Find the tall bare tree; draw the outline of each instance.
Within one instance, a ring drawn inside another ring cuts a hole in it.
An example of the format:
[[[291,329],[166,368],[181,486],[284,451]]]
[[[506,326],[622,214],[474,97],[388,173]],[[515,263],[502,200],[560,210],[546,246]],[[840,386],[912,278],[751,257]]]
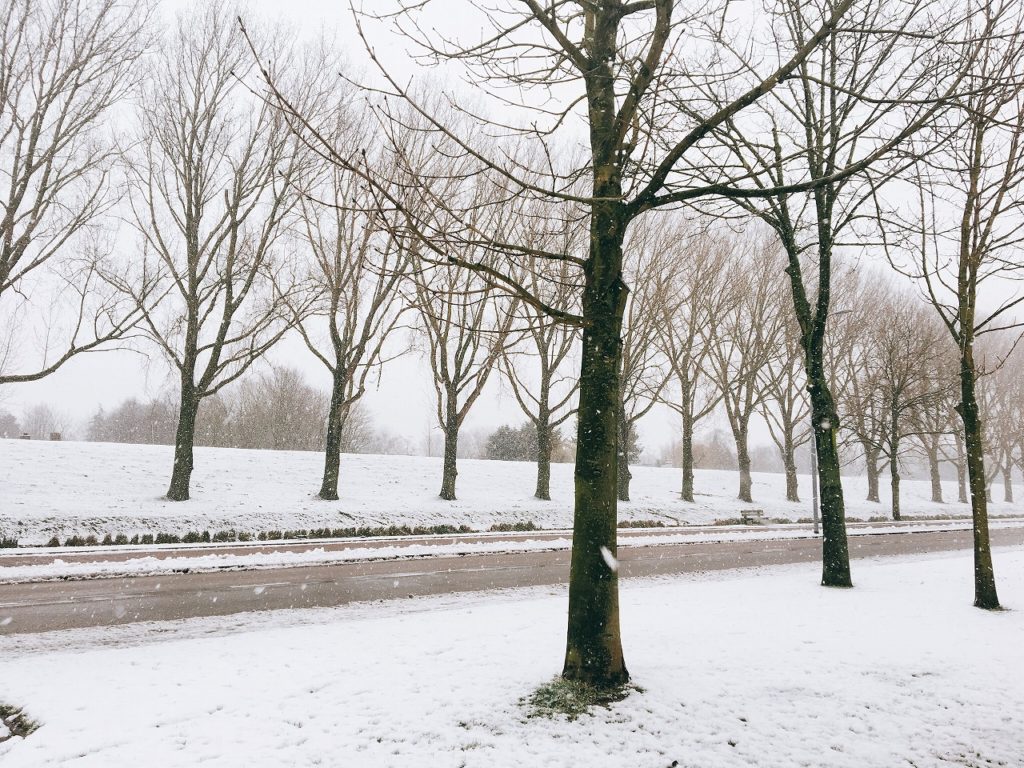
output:
[[[921,281],[931,302],[959,350],[959,414],[962,420],[973,518],[975,606],[985,609],[999,608],[989,535],[985,463],[985,434],[978,398],[978,379],[982,372],[974,355],[978,338],[1017,326],[1012,312],[1024,299],[1019,291],[1007,297],[997,286],[1024,276],[1017,254],[1024,240],[1024,57],[1024,24],[1018,4],[995,4],[986,8],[990,17],[981,33],[995,27],[997,34],[981,34],[982,48],[968,74],[965,91],[946,143],[920,160],[914,175],[919,206],[908,227],[912,237],[903,246],[910,249],[917,263],[908,266],[904,252],[890,251],[890,259]]]
[[[735,287],[727,280],[732,252],[728,238],[705,232],[692,232],[677,221],[669,232],[671,243],[665,243],[675,264],[669,276],[669,291],[680,300],[662,303],[658,342],[671,372],[670,380],[660,398],[661,402],[680,415],[682,424],[680,461],[682,470],[681,499],[692,503],[694,499],[694,433],[697,423],[712,413],[721,401],[721,394],[709,376],[711,353],[718,343],[719,328],[736,295]]]
[[[136,308],[102,280],[111,267],[113,244],[97,230],[100,221],[111,216],[119,197],[116,175],[119,152],[110,119],[139,76],[137,61],[145,48],[150,6],[147,0],[99,0],[87,3],[80,0],[8,0],[0,11],[0,176],[4,179],[0,196],[0,384],[34,381],[56,371],[75,355],[98,349],[130,332],[139,318]]]
[[[139,271],[119,283],[144,314],[143,330],[169,360],[181,384],[173,469],[166,498],[177,501],[189,499],[196,421],[201,403],[238,378],[282,337],[293,321],[273,277],[281,273],[286,250],[282,242],[283,224],[298,199],[293,186],[306,157],[279,112],[238,83],[252,62],[229,9],[212,7],[181,16],[156,55],[142,95],[139,146],[131,162],[130,198],[134,221],[142,239]],[[147,294],[159,285],[157,301],[150,303]],[[276,63],[283,66],[283,50]]]
[[[326,367],[331,377],[331,400],[327,416],[325,458],[319,498],[337,501],[342,447],[349,413],[365,393],[372,376],[389,357],[387,344],[408,304],[399,291],[412,263],[404,241],[384,222],[373,195],[359,177],[331,164],[322,180],[303,184],[298,230],[301,247],[311,255],[301,289],[290,303],[298,331],[314,357]],[[340,141],[353,140],[354,128],[345,124],[346,115],[338,116]]]
[[[728,278],[737,292],[737,299],[723,318],[716,343],[710,355],[712,374],[722,396],[722,400],[736,447],[739,476],[738,499],[748,503],[753,501],[749,436],[750,420],[760,412],[780,371],[775,362],[781,350],[785,318],[777,301],[777,282],[773,275],[781,258],[775,243],[751,237],[736,241],[733,246],[744,254],[744,258],[733,258]]]

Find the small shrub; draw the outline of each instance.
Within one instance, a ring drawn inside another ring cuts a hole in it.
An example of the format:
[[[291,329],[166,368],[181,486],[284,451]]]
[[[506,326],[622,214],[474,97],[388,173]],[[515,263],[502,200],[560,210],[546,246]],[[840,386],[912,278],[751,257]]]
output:
[[[618,526],[620,528],[662,528],[666,527],[665,521],[649,519],[647,520],[623,520],[619,521]]]
[[[129,544],[129,540],[126,534],[117,534],[113,541],[114,545],[121,546]]]
[[[60,547],[61,545],[60,539],[56,536],[52,536],[49,540],[46,545],[48,547]]]
[[[69,547],[81,547],[86,545],[86,540],[76,534],[66,539],[64,546]]]
[[[143,545],[152,545],[154,542],[154,536],[151,534],[143,534],[140,538],[139,543]]]
[[[181,539],[178,535],[160,532],[156,535],[155,542],[157,544],[176,544],[181,543]]]
[[[217,543],[232,542],[239,538],[233,529],[231,530],[221,530],[214,533],[212,537],[212,541]]]
[[[260,531],[257,537],[258,541],[266,541],[267,539],[267,533],[264,531]]]
[[[99,543],[97,537],[91,534],[86,536],[84,541],[85,545],[90,546],[97,546]]]
[[[252,541],[253,537],[251,533],[247,532],[242,532],[238,534],[238,541],[243,542],[247,542]]]
[[[270,541],[282,539],[282,532],[279,530],[272,530],[266,532],[266,540]]]
[[[515,523],[504,522],[493,524],[489,529],[490,532],[525,532],[539,530],[534,521],[520,521]]]
[[[112,546],[114,542],[113,543],[113,538],[111,534],[107,533],[102,540],[102,544],[106,546]]]
[[[192,544],[203,542],[203,537],[198,531],[189,531],[181,537],[181,543]]]
[[[136,535],[133,535],[129,542],[130,545],[136,545],[140,544],[140,538],[138,534],[134,534]]]

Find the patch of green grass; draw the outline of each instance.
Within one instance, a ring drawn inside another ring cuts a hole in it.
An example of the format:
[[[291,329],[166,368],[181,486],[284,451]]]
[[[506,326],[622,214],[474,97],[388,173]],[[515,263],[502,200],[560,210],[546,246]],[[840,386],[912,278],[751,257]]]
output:
[[[7,727],[10,733],[7,738],[20,737],[26,737],[39,728],[39,723],[32,720],[19,708],[10,705],[0,704],[0,718]],[[0,738],[0,743],[7,739]]]
[[[641,688],[630,683],[609,689],[598,688],[588,684],[557,677],[541,686],[529,696],[523,698],[520,703],[525,709],[528,718],[565,716],[569,721],[574,721],[584,714],[589,714],[593,707],[607,707],[626,698],[632,692],[643,692]]]

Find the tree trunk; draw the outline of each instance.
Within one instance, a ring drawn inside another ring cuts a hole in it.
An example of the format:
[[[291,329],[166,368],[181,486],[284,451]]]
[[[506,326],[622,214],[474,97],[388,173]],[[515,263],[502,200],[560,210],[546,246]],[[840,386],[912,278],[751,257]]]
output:
[[[630,501],[630,483],[632,476],[629,468],[630,426],[625,417],[622,407],[620,406],[618,441],[617,486],[618,501]]]
[[[931,500],[935,503],[944,503],[941,479],[939,457],[939,453],[937,445],[933,444],[928,450],[928,456],[931,486]]]
[[[737,451],[737,457],[739,476],[739,488],[738,499],[744,502],[751,503],[752,499],[751,461],[749,456],[747,432],[744,426],[734,432]]]
[[[445,424],[443,429],[444,435],[443,472],[440,498],[446,500],[456,500],[457,452],[459,425],[453,404],[453,395],[447,397],[448,405]]]
[[[537,476],[535,492],[535,497],[540,500],[550,501],[550,490],[551,458],[552,447],[551,436],[551,430],[546,413],[542,412],[536,424],[537,450]]]
[[[786,495],[787,501],[794,502],[799,502],[797,468],[795,456],[795,449],[791,435],[787,434],[784,441],[783,460],[785,472],[786,486]]]
[[[1011,504],[1014,500],[1012,481],[1012,464],[1008,461],[1002,469],[1004,489],[1004,501]]]
[[[877,448],[870,447],[867,443],[862,443],[864,449],[865,467],[866,465],[868,489],[866,500],[871,502],[880,503],[879,483],[878,452]]]
[[[893,521],[901,521],[900,494],[900,480],[901,480],[898,461],[890,460],[890,480],[892,499],[892,503],[891,507]]]
[[[343,412],[344,404],[343,382],[336,375],[333,384],[331,401],[328,415],[326,439],[324,469],[321,488],[318,495],[322,500],[338,500],[338,486],[340,471],[340,461],[344,416]]]
[[[957,457],[956,466],[958,486],[958,503],[969,503],[968,490],[967,491],[968,484],[967,475],[968,475],[964,443],[959,434],[955,436],[957,451]]]
[[[175,439],[174,463],[170,482],[166,497],[173,501],[184,501],[190,499],[190,480],[193,469],[193,450],[197,417],[200,400],[197,396],[194,387],[183,379],[180,402],[178,422]]]
[[[681,449],[682,478],[681,499],[691,504],[694,500],[694,466],[693,443],[693,420],[689,414],[683,414],[682,444]]]
[[[584,271],[582,354],[578,412],[573,543],[571,553],[567,636],[563,677],[603,688],[620,686],[629,680],[621,643],[617,570],[617,504],[618,414],[621,407],[620,378],[622,347],[621,333],[627,290],[622,278],[622,245],[626,223],[620,199],[621,186],[614,146],[614,89],[610,72],[590,100],[592,145],[595,149],[594,199],[590,225],[590,255]]]
[[[852,587],[845,517],[845,508],[841,483],[840,460],[836,437],[838,421],[833,397],[824,373],[820,351],[816,354],[809,355],[811,362],[808,372],[814,440],[817,452],[823,541],[822,546],[822,586]]]
[[[972,509],[973,526],[975,599],[975,607],[992,610],[1000,608],[996,588],[989,533],[984,455],[983,432],[975,391],[975,375],[972,350],[969,344],[961,353],[960,378],[961,402],[957,409],[963,421],[966,459]]]

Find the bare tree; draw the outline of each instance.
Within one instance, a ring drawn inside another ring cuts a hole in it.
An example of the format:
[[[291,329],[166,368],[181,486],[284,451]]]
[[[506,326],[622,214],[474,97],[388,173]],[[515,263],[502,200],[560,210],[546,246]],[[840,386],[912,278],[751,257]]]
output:
[[[978,399],[978,381],[982,371],[974,355],[978,338],[1017,326],[1011,313],[1024,299],[1019,293],[1007,297],[993,284],[1021,278],[1021,261],[1015,257],[1022,243],[1024,190],[1024,27],[1019,6],[1011,4],[987,8],[998,33],[982,37],[982,50],[968,73],[966,90],[947,142],[921,160],[914,175],[919,206],[908,222],[909,240],[904,243],[916,263],[908,266],[904,251],[890,250],[890,260],[921,280],[927,295],[959,349],[959,414],[962,420],[973,518],[975,606],[985,609],[999,608],[989,537],[985,463],[985,434]]]
[[[782,459],[786,483],[786,500],[793,502],[800,502],[797,475],[796,450],[810,440],[807,420],[810,412],[807,398],[799,327],[789,308],[780,306],[777,310],[781,319],[777,354],[767,361],[768,373],[765,377],[765,397],[761,404],[761,413]]]
[[[516,306],[517,324],[525,326],[520,344],[505,349],[501,359],[501,366],[517,402],[535,430],[537,473],[535,497],[542,500],[550,500],[550,476],[554,433],[575,414],[574,402],[578,389],[578,379],[571,373],[566,373],[566,366],[574,362],[573,355],[579,343],[579,330],[576,326],[558,321],[532,304],[520,301]],[[527,260],[524,284],[530,292],[552,306],[573,307],[579,288],[574,271],[567,265],[536,258]],[[570,222],[560,236],[576,239],[579,228]],[[564,242],[555,247],[571,253],[575,247]],[[536,370],[529,376],[525,369],[527,363],[536,365]]]
[[[305,184],[300,206],[299,238],[303,248],[311,254],[308,272],[302,281],[304,287],[290,304],[297,327],[310,352],[328,369],[332,381],[330,405],[327,416],[325,462],[319,498],[337,501],[341,451],[349,415],[366,390],[367,384],[388,358],[387,345],[407,305],[398,290],[411,262],[405,244],[383,220],[372,194],[360,178],[336,166],[329,166],[324,180],[314,184]],[[357,140],[354,128],[346,126],[343,114],[338,119],[338,142]]]
[[[419,315],[435,387],[437,423],[444,435],[443,472],[440,497],[447,500],[455,500],[459,432],[466,417],[481,394],[496,364],[512,341],[510,337],[515,316],[515,301],[499,288],[474,271],[440,265],[417,269],[412,274],[415,287],[415,308]],[[460,252],[460,259],[486,260],[487,254]],[[494,209],[478,208],[477,213],[494,213]]]
[[[833,296],[833,260],[846,241],[864,242],[855,225],[868,214],[879,187],[906,166],[899,149],[922,130],[935,124],[962,86],[965,68],[978,46],[964,41],[975,39],[967,24],[977,10],[974,3],[953,12],[939,0],[914,0],[896,4],[878,0],[855,3],[838,32],[799,63],[783,85],[757,104],[757,111],[745,120],[730,120],[720,127],[721,141],[731,152],[721,163],[741,169],[768,195],[739,199],[740,205],[775,229],[787,254],[786,273],[803,346],[820,487],[823,530],[823,585],[851,587],[838,433],[841,425],[827,365],[826,341]],[[841,5],[833,0],[785,0],[772,8],[776,44],[785,51],[802,46]],[[810,191],[793,194],[794,183],[809,179]]]
[[[670,380],[660,398],[661,402],[680,415],[682,424],[680,459],[682,471],[681,499],[692,503],[694,499],[694,430],[699,421],[712,413],[721,400],[721,395],[708,376],[711,352],[719,342],[717,336],[722,320],[735,298],[736,292],[728,279],[731,250],[728,239],[705,232],[691,232],[678,220],[669,230],[670,243],[665,244],[675,262],[668,289],[680,300],[662,303],[658,343],[671,371]]]
[[[779,372],[774,362],[780,353],[784,326],[784,317],[776,300],[777,282],[773,277],[780,259],[777,248],[770,241],[747,238],[735,242],[733,248],[744,252],[745,258],[734,258],[729,271],[729,279],[737,293],[737,298],[722,320],[717,341],[710,354],[712,375],[718,387],[736,446],[739,480],[738,499],[752,503],[752,483],[749,438],[750,421],[761,409]]]
[[[8,0],[0,11],[0,173],[5,180],[0,195],[0,384],[34,381],[56,371],[75,355],[98,349],[130,332],[139,317],[135,307],[109,288],[101,278],[111,259],[112,244],[96,230],[98,222],[108,215],[120,196],[114,176],[119,152],[108,119],[139,76],[136,64],[146,45],[144,30],[151,11],[147,0],[99,0],[87,4],[76,0]]]
[[[192,14],[180,17],[170,38],[162,43],[141,96],[140,146],[131,163],[131,206],[142,241],[141,269],[119,283],[144,314],[144,331],[165,355],[180,379],[179,413],[173,469],[167,496],[172,501],[188,500],[197,417],[201,403],[238,378],[282,337],[293,321],[273,277],[282,272],[284,221],[297,200],[293,186],[304,158],[279,111],[250,94],[237,80],[252,63],[230,12],[210,6],[198,19]],[[150,304],[147,294],[159,286],[159,298]]]

